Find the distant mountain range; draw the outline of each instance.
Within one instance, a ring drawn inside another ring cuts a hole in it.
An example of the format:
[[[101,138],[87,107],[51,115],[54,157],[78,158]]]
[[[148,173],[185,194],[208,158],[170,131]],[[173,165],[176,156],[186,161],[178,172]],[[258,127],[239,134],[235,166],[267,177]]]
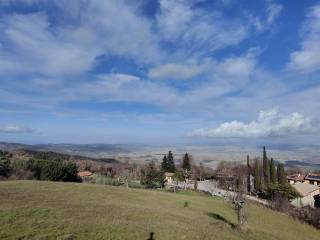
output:
[[[81,155],[91,157],[102,157],[106,153],[110,155],[121,153],[130,153],[130,147],[124,145],[116,144],[39,144],[31,145],[27,144],[15,143],[0,142],[0,150],[12,151],[17,150],[22,150],[45,151],[50,151],[54,152],[70,154],[75,155]]]

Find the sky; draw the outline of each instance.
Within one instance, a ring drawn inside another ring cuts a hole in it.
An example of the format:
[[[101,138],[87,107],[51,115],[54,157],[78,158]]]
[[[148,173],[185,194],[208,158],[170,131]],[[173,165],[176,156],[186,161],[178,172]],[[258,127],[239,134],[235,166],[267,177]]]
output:
[[[268,141],[272,142],[317,144],[319,140],[320,98],[320,1],[264,0],[143,0],[0,0],[0,141],[32,143],[195,143],[231,141],[238,142]]]

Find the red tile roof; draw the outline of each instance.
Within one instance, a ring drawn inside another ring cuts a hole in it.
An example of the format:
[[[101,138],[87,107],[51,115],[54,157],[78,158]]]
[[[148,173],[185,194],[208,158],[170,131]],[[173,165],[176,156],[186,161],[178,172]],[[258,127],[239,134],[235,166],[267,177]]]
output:
[[[287,178],[288,180],[301,181],[301,182],[304,181],[305,177],[305,175],[303,174],[295,174],[287,176]]]
[[[78,172],[78,176],[83,177],[87,177],[92,175],[93,173],[89,171],[80,171],[82,172]]]

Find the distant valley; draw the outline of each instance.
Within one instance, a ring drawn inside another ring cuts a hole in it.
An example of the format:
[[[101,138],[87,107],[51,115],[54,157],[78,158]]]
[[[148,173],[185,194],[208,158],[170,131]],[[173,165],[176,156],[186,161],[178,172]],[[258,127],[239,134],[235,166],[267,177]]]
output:
[[[248,153],[252,159],[261,156],[261,146],[241,145],[225,145],[185,146],[161,146],[157,145],[129,144],[37,144],[33,145],[17,143],[0,142],[0,149],[9,151],[20,150],[49,151],[78,156],[83,156],[98,159],[115,159],[122,162],[126,161],[143,162],[153,161],[160,162],[164,154],[170,150],[174,152],[178,163],[184,152],[188,152],[192,155],[193,160],[196,164],[201,163],[209,167],[215,167],[221,161],[235,161],[244,162]],[[320,147],[315,145],[313,146],[296,146],[292,145],[286,146],[267,146],[269,155],[279,162],[283,162],[290,167],[297,167],[314,170],[320,170]]]

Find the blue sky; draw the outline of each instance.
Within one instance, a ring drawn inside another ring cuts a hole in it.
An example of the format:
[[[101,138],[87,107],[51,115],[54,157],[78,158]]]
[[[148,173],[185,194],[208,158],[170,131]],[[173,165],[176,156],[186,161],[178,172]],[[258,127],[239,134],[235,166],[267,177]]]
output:
[[[185,143],[233,140],[244,141],[311,142],[319,142],[320,62],[320,1],[264,0],[255,1],[235,0],[110,0],[106,1],[92,0],[0,0],[0,141],[9,141],[33,143],[61,142],[84,143]]]

